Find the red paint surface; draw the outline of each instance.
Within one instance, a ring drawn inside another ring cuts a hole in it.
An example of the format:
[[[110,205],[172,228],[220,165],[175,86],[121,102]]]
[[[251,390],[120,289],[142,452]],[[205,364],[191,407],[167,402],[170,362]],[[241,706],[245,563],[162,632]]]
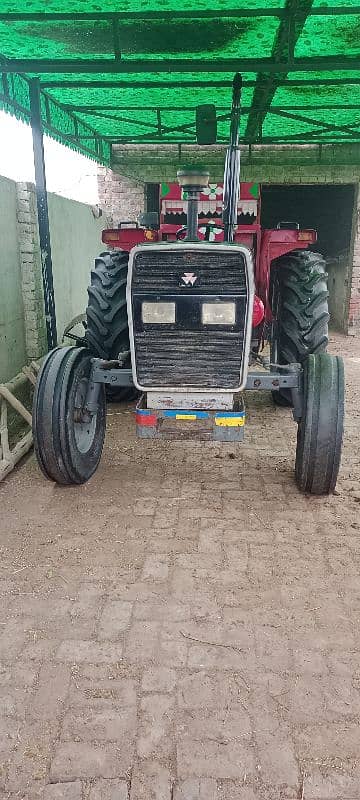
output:
[[[136,412],[136,424],[145,427],[156,427],[157,423],[157,418],[156,414],[149,414],[138,412]]]
[[[239,208],[242,201],[247,202],[252,201],[256,215],[251,223],[237,226],[234,239],[238,243],[243,244],[252,250],[254,259],[256,291],[265,308],[265,319],[271,322],[272,316],[269,301],[269,287],[271,263],[282,255],[297,249],[306,249],[317,240],[316,231],[281,230],[261,230],[260,219],[261,197],[250,193],[255,185],[250,183],[240,183],[240,193]],[[159,241],[176,241],[176,234],[184,224],[177,222],[172,223],[164,222],[165,214],[169,215],[168,202],[175,203],[179,200],[179,206],[171,206],[172,212],[184,214],[184,202],[181,189],[178,183],[169,183],[167,192],[160,195],[160,231],[152,231]],[[137,244],[148,241],[145,229],[134,227],[102,231],[102,241],[108,245],[129,251]],[[216,214],[222,214],[222,183],[210,183],[209,189],[200,194],[200,202],[210,202],[216,205]],[[222,221],[215,216],[214,221],[217,229],[212,239],[216,242],[223,241]],[[213,220],[210,212],[208,217],[199,219],[199,239],[205,241],[205,236],[201,228]]]
[[[253,310],[253,314],[252,321],[253,327],[260,325],[264,318],[265,314],[264,304],[260,298],[256,294],[254,298]]]

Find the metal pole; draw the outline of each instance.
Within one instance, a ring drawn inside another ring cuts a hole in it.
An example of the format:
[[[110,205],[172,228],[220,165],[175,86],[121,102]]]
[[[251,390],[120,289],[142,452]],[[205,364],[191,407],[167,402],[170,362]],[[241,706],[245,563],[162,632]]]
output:
[[[224,175],[223,206],[224,241],[233,242],[237,219],[237,207],[240,190],[240,158],[239,135],[239,129],[241,110],[240,104],[241,100],[242,76],[238,73],[234,76],[233,87],[231,116],[230,135],[230,142],[226,152]]]
[[[38,78],[30,79],[29,86],[30,107],[35,173],[35,179],[41,259],[45,314],[48,350],[53,349],[57,344],[57,333],[52,264],[49,222],[43,140],[43,131],[41,113],[40,83]]]
[[[187,241],[198,241],[198,203],[199,193],[198,189],[194,190],[189,188],[188,193],[188,199],[187,222],[187,235],[186,237]]]

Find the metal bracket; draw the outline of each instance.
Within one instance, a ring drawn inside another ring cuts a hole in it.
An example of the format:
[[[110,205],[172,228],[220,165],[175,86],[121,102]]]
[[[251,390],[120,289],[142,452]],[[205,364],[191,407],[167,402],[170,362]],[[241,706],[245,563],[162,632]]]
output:
[[[105,363],[100,359],[94,359],[91,376],[91,380],[95,383],[107,384],[113,386],[130,387],[134,385],[133,383],[132,370],[124,368],[107,368],[101,365]]]
[[[284,388],[291,390],[299,388],[299,375],[297,370],[292,371],[289,364],[289,372],[288,374],[272,372],[258,372],[252,371],[248,373],[245,390],[269,390],[276,391]]]
[[[289,364],[287,373],[281,372],[248,372],[245,389],[253,391],[257,389],[261,390],[276,391],[280,389],[300,390],[301,382],[301,369],[300,364]],[[114,364],[114,362],[106,362],[99,358],[94,358],[91,379],[95,383],[105,383],[111,386],[133,386],[134,383],[131,369],[122,368],[111,366],[104,366],[107,364]]]
[[[84,407],[84,411],[85,415],[90,415],[90,419],[93,414],[97,412],[99,403],[99,394],[101,390],[101,384],[98,382],[96,382],[91,378],[88,385],[87,392]]]
[[[269,390],[274,391],[282,389],[290,389],[293,396],[294,406],[294,410],[299,407],[299,399],[301,396],[301,379],[302,371],[301,366],[297,364],[287,366],[287,371],[276,372],[252,371],[248,373],[245,390]],[[132,370],[128,368],[118,368],[106,365],[115,362],[107,362],[100,359],[93,359],[93,364],[91,376],[91,381],[95,383],[100,383],[114,386],[129,387],[134,386],[133,381]]]
[[[297,385],[291,388],[291,394],[293,405],[293,417],[296,422],[300,422],[303,414],[303,370],[300,364],[289,364],[289,369],[297,379]]]

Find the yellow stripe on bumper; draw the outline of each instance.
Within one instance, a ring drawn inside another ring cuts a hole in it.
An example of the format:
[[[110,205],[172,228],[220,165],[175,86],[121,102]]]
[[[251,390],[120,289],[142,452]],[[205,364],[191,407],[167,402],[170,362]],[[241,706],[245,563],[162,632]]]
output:
[[[244,426],[245,422],[245,416],[241,416],[237,417],[215,417],[215,425],[225,427],[239,427]]]

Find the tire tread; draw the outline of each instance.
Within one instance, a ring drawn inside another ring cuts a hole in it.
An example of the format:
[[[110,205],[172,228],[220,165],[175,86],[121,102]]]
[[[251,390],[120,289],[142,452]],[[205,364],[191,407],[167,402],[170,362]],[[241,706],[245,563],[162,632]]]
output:
[[[298,433],[295,470],[296,480],[301,491],[317,495],[326,495],[334,491],[340,464],[343,430],[344,408],[344,371],[342,358],[324,353],[310,355],[304,365],[304,402],[303,415],[298,428]]]
[[[88,304],[86,312],[86,332],[85,337],[86,343],[93,355],[108,360],[116,360],[119,353],[130,350],[126,295],[126,289],[129,253],[125,251],[117,250],[110,252],[105,252],[95,259],[94,266],[91,272],[91,284],[88,289]],[[115,387],[107,387],[106,391],[108,399],[115,401],[132,399],[134,395],[134,389]]]
[[[295,362],[302,362],[310,353],[326,351],[328,343],[328,323],[329,319],[326,265],[322,255],[306,250],[299,250],[281,257],[274,264],[280,297],[280,313],[277,321],[279,334],[278,345],[280,363]]]

